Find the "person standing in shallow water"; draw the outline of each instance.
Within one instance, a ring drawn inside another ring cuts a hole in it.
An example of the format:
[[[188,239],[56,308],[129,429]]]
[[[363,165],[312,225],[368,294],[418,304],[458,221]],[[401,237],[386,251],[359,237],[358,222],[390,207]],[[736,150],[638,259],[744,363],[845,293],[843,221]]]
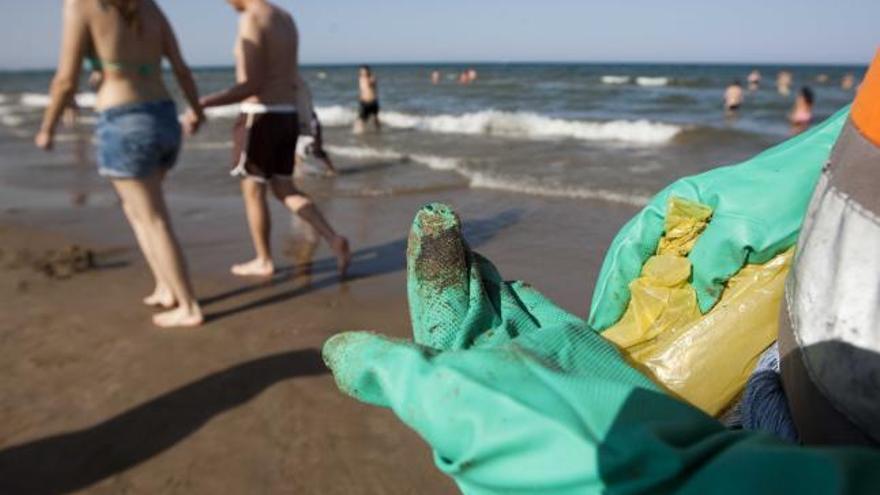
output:
[[[755,69],[750,72],[747,79],[749,91],[755,91],[759,89],[762,77],[760,71]]]
[[[811,88],[805,86],[801,88],[795,100],[795,102],[789,117],[792,133],[795,134],[804,131],[810,126],[813,117],[812,112],[814,101],[814,94]]]
[[[144,304],[168,309],[153,316],[153,322],[160,327],[184,327],[200,325],[203,321],[202,312],[195,298],[179,243],[174,234],[162,190],[163,179],[175,163],[181,144],[181,130],[175,106],[161,78],[161,59],[167,58],[186,99],[191,106],[188,133],[196,132],[204,119],[192,75],[181,55],[173,30],[162,12],[153,0],[68,0],[64,2],[63,30],[60,63],[51,86],[51,100],[34,143],[45,151],[52,148],[57,124],[64,108],[76,93],[84,54],[91,38],[95,54],[91,59],[92,69],[101,71],[103,75],[96,102],[99,118],[96,128],[97,158],[100,174],[110,179],[121,201],[122,207],[155,279],[155,291],[144,299]]]
[[[376,132],[381,130],[381,124],[379,118],[379,113],[380,109],[378,97],[378,86],[377,79],[369,66],[364,65],[359,68],[359,110],[358,117],[355,123],[354,132],[357,134],[363,133],[367,126],[372,126]]]
[[[791,72],[783,70],[779,72],[777,76],[777,90],[780,95],[785,96],[789,96],[790,92],[791,92],[792,76]]]
[[[233,130],[233,175],[241,178],[241,186],[247,217],[256,255],[253,260],[231,266],[231,273],[240,276],[271,276],[275,270],[270,245],[270,218],[266,198],[269,190],[283,205],[309,223],[327,241],[335,255],[340,274],[345,275],[351,256],[348,240],[335,232],[310,198],[294,186],[293,179],[296,145],[299,131],[309,129],[311,117],[310,97],[299,71],[298,54],[298,33],[292,15],[264,0],[227,0],[240,15],[238,33],[235,45],[236,69],[236,84],[230,88],[204,97],[201,102],[204,107],[241,103],[241,112]],[[196,120],[197,116],[188,114],[186,120]]]
[[[742,86],[738,80],[734,80],[726,89],[724,95],[724,105],[725,113],[729,116],[734,116],[741,106],[743,99],[743,90]]]

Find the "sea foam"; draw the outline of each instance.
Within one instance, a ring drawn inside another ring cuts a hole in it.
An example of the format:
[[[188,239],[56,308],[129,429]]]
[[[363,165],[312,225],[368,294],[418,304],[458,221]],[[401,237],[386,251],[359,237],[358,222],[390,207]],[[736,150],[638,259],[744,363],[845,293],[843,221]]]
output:
[[[383,124],[393,128],[448,134],[484,135],[531,139],[571,139],[591,141],[603,140],[628,142],[644,144],[661,144],[670,141],[682,130],[679,126],[645,120],[617,120],[601,122],[597,121],[573,120],[550,117],[529,112],[511,112],[492,110],[485,110],[458,115],[431,115],[423,116],[391,111],[383,112],[380,117]],[[354,122],[354,111],[349,116],[331,106],[336,118],[331,122],[321,120],[325,126],[344,125]],[[318,114],[320,119],[322,112],[320,108]]]
[[[39,93],[23,93],[20,97],[19,101],[22,106],[34,108],[45,108],[50,104],[51,100],[50,95]],[[96,94],[91,92],[87,93],[80,93],[75,96],[76,102],[79,107],[86,108],[92,108],[95,106],[96,98]]]
[[[381,122],[391,128],[442,134],[455,134],[493,136],[540,140],[557,139],[571,139],[589,141],[618,141],[642,144],[662,144],[670,141],[683,129],[679,126],[646,120],[621,120],[601,121],[575,120],[551,117],[530,112],[512,112],[493,110],[484,110],[456,115],[450,114],[418,115],[394,111],[384,111],[380,114]],[[339,105],[316,107],[316,113],[324,127],[345,127],[353,124],[358,116],[353,108]],[[206,113],[211,118],[235,117],[240,112],[237,105],[209,108]]]
[[[615,85],[628,84],[632,78],[629,76],[609,75],[605,75],[601,77],[601,82],[604,84]]]
[[[636,84],[643,86],[664,86],[669,85],[670,79],[666,77],[648,77],[642,76],[636,78]]]

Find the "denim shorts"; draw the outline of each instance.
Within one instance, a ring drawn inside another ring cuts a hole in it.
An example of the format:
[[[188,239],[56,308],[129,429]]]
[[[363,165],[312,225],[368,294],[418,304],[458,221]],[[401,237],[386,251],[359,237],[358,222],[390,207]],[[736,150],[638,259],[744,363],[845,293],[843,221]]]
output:
[[[129,104],[113,107],[101,112],[96,126],[97,158],[100,175],[110,178],[143,178],[151,175],[160,169],[169,169],[174,166],[181,146],[182,135],[175,104],[169,100]]]

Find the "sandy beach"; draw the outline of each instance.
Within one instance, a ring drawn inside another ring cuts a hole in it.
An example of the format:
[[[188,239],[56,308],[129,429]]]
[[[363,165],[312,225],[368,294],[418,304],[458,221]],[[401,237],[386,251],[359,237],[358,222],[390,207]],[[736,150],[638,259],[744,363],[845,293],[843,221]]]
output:
[[[195,330],[160,330],[149,323],[151,311],[139,302],[151,288],[148,273],[108,183],[71,164],[75,143],[63,142],[53,155],[32,152],[27,141],[7,134],[0,139],[0,243],[2,247],[0,297],[0,493],[339,493],[354,494],[453,493],[456,487],[433,467],[429,448],[387,411],[364,406],[338,392],[320,358],[320,345],[338,330],[369,329],[404,338],[410,334],[405,295],[405,241],[413,213],[427,201],[445,201],[459,209],[470,244],[494,260],[507,278],[526,279],[573,312],[585,316],[593,282],[609,240],[636,208],[598,201],[539,198],[470,189],[462,185],[409,194],[355,196],[338,193],[351,175],[382,185],[385,175],[364,179],[364,175],[383,173],[382,160],[365,165],[341,162],[342,176],[334,181],[306,178],[300,183],[314,195],[338,229],[350,235],[356,253],[350,280],[340,285],[326,246],[316,250],[310,275],[303,261],[302,239],[284,211],[274,210],[274,246],[281,269],[272,280],[242,280],[227,274],[229,264],[248,258],[251,249],[234,181],[217,172],[222,194],[202,194],[198,182],[186,182],[187,162],[193,151],[184,152],[181,169],[169,179],[169,202],[209,323]],[[34,260],[73,244],[94,250],[95,268],[64,278],[50,277],[32,267]],[[71,205],[77,174],[85,174],[89,195],[85,206]]]

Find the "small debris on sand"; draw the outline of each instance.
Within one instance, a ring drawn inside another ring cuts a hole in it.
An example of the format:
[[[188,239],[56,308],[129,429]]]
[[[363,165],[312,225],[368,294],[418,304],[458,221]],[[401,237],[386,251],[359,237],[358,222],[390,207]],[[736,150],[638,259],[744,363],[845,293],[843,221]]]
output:
[[[50,249],[40,253],[36,253],[28,249],[22,249],[12,253],[0,249],[0,262],[3,268],[14,270],[29,267],[53,279],[67,279],[76,274],[95,268],[95,255],[92,250],[76,245],[69,245],[60,249]]]

